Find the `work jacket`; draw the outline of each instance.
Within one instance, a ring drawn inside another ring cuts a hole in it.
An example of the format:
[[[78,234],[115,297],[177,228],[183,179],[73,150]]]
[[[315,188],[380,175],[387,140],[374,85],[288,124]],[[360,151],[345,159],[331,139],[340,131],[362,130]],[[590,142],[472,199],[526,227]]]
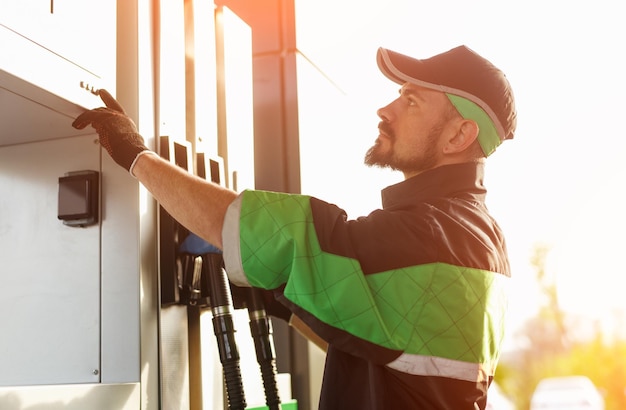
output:
[[[230,280],[237,285],[276,290],[277,298],[329,344],[320,401],[320,409],[481,409],[485,407],[487,389],[494,375],[502,342],[509,266],[503,234],[485,206],[486,189],[483,184],[484,164],[472,162],[439,167],[384,189],[382,193],[383,208],[355,220],[348,220],[344,211],[336,206],[309,196],[259,191],[244,191],[228,210],[223,233],[225,263]]]

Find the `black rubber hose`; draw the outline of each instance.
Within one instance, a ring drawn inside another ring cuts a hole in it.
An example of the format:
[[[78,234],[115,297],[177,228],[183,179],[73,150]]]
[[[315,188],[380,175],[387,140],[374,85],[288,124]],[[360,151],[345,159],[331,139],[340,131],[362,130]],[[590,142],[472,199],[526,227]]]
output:
[[[256,355],[260,368],[265,392],[266,404],[270,410],[280,410],[280,399],[276,379],[277,372],[276,368],[275,351],[273,341],[271,323],[265,311],[262,297],[257,289],[251,288],[249,292],[248,308],[251,334],[255,345]]]
[[[246,403],[240,368],[240,358],[235,339],[235,329],[231,312],[232,302],[230,292],[221,254],[213,253],[208,253],[203,256],[203,275],[208,275],[210,283],[209,289],[214,331],[216,337],[225,380],[229,409],[242,410],[246,409]]]

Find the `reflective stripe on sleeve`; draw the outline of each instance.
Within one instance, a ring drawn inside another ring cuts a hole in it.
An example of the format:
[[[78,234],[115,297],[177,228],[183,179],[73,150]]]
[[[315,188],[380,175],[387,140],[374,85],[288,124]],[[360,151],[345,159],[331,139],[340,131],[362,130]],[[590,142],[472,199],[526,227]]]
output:
[[[438,357],[408,354],[404,353],[395,360],[387,364],[388,367],[401,372],[414,375],[425,376],[435,376],[451,378],[473,382],[481,382],[488,381],[489,377],[494,375],[495,366],[487,364],[472,363],[443,358]]]
[[[250,287],[249,282],[244,272],[241,259],[240,238],[240,218],[242,199],[241,193],[230,205],[226,212],[222,231],[223,253],[224,263],[229,280],[237,286],[246,287]]]

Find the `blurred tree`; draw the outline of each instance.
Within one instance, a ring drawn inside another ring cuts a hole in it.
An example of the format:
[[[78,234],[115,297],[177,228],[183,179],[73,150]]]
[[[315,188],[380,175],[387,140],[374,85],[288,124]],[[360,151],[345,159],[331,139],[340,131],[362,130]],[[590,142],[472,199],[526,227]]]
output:
[[[535,270],[537,282],[545,301],[540,308],[538,317],[527,325],[531,342],[539,343],[535,347],[535,349],[540,349],[540,354],[554,354],[565,350],[568,345],[568,333],[565,324],[564,313],[559,304],[557,283],[555,276],[549,272],[546,267],[546,261],[551,249],[548,245],[543,244],[539,244],[534,247],[534,252],[531,258],[531,264]]]
[[[569,326],[576,326],[580,324],[574,321],[568,322],[565,313],[561,310],[558,301],[556,280],[546,269],[546,261],[550,251],[547,245],[536,245],[531,261],[536,273],[537,282],[543,294],[544,298],[537,315],[527,321],[517,336],[523,340],[525,348],[513,355],[503,358],[496,374],[496,379],[502,390],[512,398],[518,410],[528,410],[533,391],[542,378],[571,375],[584,375],[590,378],[603,394],[605,398],[606,410],[626,410],[626,342],[616,333],[610,342],[605,339],[600,326],[596,323],[594,335],[579,339]],[[624,323],[623,313],[616,322]]]

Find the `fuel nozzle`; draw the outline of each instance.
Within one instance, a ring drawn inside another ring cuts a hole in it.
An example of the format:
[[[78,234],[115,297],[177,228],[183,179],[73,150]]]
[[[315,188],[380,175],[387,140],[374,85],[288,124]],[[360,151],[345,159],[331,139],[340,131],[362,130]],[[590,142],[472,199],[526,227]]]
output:
[[[240,358],[235,339],[235,329],[232,316],[233,304],[229,284],[224,267],[221,250],[192,233],[191,233],[180,246],[181,252],[193,259],[193,272],[190,289],[190,302],[195,294],[196,300],[202,300],[203,288],[208,292],[208,304],[211,308],[214,333],[216,338],[225,381],[229,409],[245,410],[246,404],[240,368]],[[194,292],[199,289],[199,297]]]

